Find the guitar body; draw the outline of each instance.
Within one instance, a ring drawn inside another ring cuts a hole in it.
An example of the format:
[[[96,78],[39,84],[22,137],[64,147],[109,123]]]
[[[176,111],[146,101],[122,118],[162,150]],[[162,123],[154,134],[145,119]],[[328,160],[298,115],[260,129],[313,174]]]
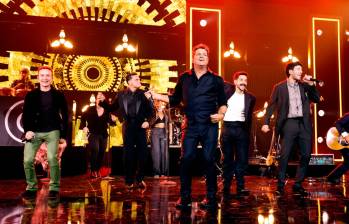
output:
[[[345,148],[349,148],[349,144],[345,143],[344,139],[341,136],[338,131],[335,127],[332,127],[328,130],[326,138],[326,143],[329,148],[333,150],[340,150]]]

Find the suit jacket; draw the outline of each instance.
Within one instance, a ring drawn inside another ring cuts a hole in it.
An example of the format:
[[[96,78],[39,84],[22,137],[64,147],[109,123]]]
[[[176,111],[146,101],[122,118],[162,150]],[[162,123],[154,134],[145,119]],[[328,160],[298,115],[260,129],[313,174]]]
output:
[[[339,118],[335,123],[335,125],[339,133],[342,134],[344,132],[345,132],[349,133],[349,113],[346,113],[343,117]]]
[[[128,114],[128,108],[127,106],[128,104],[126,95],[130,92],[129,89],[127,89],[122,91],[118,92],[113,101],[110,105],[105,101],[101,102],[100,105],[108,111],[116,114],[121,122],[127,121],[129,117]],[[138,88],[135,92],[136,98],[137,98],[136,103],[136,122],[141,125],[144,121],[149,121],[153,115],[153,105],[151,101],[146,98],[143,91],[139,89]]]
[[[264,124],[269,125],[270,123],[270,119],[274,111],[276,111],[276,135],[280,134],[289,112],[289,94],[287,84],[287,79],[274,86],[269,103],[267,108],[265,117]],[[320,100],[320,95],[318,91],[315,86],[311,86],[305,83],[300,82],[299,85],[300,92],[302,103],[303,121],[305,129],[310,133],[312,129],[310,113],[310,102],[318,103]]]
[[[31,131],[35,132],[37,129],[39,121],[41,117],[40,110],[40,89],[36,88],[27,94],[24,101],[23,112],[23,123],[24,133]],[[68,119],[68,110],[67,103],[65,97],[63,93],[57,90],[52,87],[50,91],[52,91],[52,99],[53,103],[54,115],[52,118],[55,122],[55,123],[60,124],[60,138],[67,139]]]
[[[245,125],[247,131],[248,129],[248,133],[250,133],[251,127],[253,110],[256,102],[256,97],[249,92],[246,91],[244,95],[244,99],[245,107],[244,112],[246,117],[245,118],[246,120]],[[224,89],[226,96],[227,100],[229,100],[229,99],[235,92],[236,87],[232,83],[226,82],[224,84]]]

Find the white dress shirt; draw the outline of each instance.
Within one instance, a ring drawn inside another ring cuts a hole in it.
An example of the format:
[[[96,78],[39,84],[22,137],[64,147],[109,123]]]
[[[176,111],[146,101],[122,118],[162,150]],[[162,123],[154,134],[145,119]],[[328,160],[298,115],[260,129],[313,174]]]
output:
[[[224,121],[239,121],[244,122],[245,120],[245,111],[244,113],[245,107],[245,99],[244,101],[245,96],[246,95],[235,92],[228,100],[227,105],[228,103],[228,107],[224,117]]]

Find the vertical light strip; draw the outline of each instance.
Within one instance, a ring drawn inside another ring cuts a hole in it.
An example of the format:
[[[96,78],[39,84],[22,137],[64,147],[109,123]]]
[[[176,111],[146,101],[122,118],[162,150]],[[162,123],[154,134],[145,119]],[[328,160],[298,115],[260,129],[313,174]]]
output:
[[[189,41],[190,41],[189,46],[189,54],[190,52],[189,59],[190,57],[189,65],[189,69],[192,65],[192,48],[193,42],[192,44],[193,38],[193,26],[192,28],[193,22],[192,18],[193,16],[193,11],[196,10],[200,11],[217,12],[218,14],[218,74],[221,75],[221,33],[221,10],[219,9],[202,8],[194,7],[190,7],[190,22],[189,27],[190,25],[190,31],[189,29],[190,34]]]
[[[343,113],[342,104],[342,80],[341,59],[341,43],[340,30],[341,32],[340,25],[340,20],[338,19],[324,18],[317,17],[313,17],[312,20],[312,29],[313,49],[313,70],[314,78],[316,78],[316,58],[315,37],[315,22],[316,20],[321,21],[336,22],[337,24],[337,49],[338,55],[337,53],[338,59],[338,71],[339,101],[339,116],[341,117]],[[315,103],[314,110],[314,127],[315,131],[314,132],[314,136],[315,154],[318,154],[318,146],[317,142],[318,132],[317,127],[318,129],[317,118],[317,106]],[[342,161],[342,158],[341,160],[338,161]],[[337,161],[339,160],[334,160]]]
[[[313,16],[312,21],[312,30],[313,48],[313,75],[316,79],[316,56],[315,39],[315,19]],[[317,106],[318,105],[314,104],[314,138],[315,154],[318,154],[318,150],[317,137],[318,136],[317,129]]]
[[[321,224],[322,217],[321,212],[321,206],[320,199],[317,199],[317,203],[318,213],[318,224]]]

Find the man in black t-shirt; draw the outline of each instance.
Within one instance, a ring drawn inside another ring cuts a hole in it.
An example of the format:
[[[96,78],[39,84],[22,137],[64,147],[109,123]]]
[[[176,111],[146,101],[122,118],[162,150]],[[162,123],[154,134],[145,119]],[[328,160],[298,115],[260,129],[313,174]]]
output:
[[[51,85],[53,80],[51,67],[43,66],[38,69],[38,78],[40,86],[27,94],[24,101],[23,113],[24,141],[26,142],[24,148],[24,168],[27,184],[26,191],[21,195],[25,198],[34,198],[38,189],[38,183],[35,172],[34,165],[33,166],[36,153],[42,143],[46,141],[47,147],[47,159],[49,164],[50,170],[49,198],[58,198],[60,185],[60,169],[57,155],[58,145],[60,144],[65,147],[66,143],[68,119],[68,112],[66,99],[62,93],[54,89]]]

